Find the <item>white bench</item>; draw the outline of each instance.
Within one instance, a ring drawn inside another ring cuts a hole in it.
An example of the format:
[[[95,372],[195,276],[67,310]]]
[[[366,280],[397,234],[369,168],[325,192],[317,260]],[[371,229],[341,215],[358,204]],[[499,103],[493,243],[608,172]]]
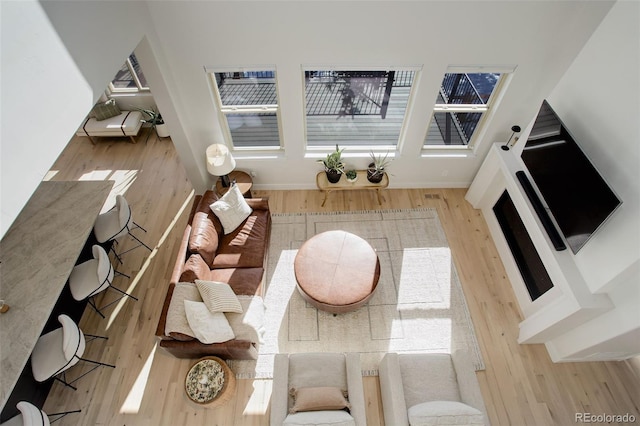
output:
[[[138,111],[123,111],[120,115],[99,121],[94,118],[88,117],[83,124],[78,130],[76,136],[88,136],[95,145],[94,137],[129,137],[132,143],[137,143],[135,138],[138,134],[143,124],[142,113]]]

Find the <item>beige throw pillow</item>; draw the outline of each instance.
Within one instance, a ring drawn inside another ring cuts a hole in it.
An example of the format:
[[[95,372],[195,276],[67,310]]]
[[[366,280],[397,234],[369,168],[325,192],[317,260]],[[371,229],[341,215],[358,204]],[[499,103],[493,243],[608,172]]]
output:
[[[165,335],[170,336],[177,340],[193,340],[195,334],[189,325],[186,317],[184,301],[187,300],[202,302],[202,299],[196,285],[192,283],[177,283],[174,288],[173,292],[167,313],[167,317],[165,325]]]
[[[234,334],[223,312],[210,312],[203,302],[197,302],[186,300],[184,302],[187,320],[197,339],[201,342],[207,344],[225,342],[234,338]]]
[[[337,387],[301,387],[297,389],[293,388],[290,392],[294,400],[294,405],[290,410],[290,414],[303,411],[339,410],[346,408],[350,408],[350,405],[346,398],[348,392]]]
[[[242,313],[243,310],[238,298],[229,285],[226,283],[212,281],[196,280],[196,285],[204,303],[211,312],[225,312]]]
[[[252,212],[252,208],[247,203],[240,191],[237,185],[233,184],[229,190],[218,200],[210,205],[211,209],[218,218],[222,224],[225,235],[230,234],[247,219]]]

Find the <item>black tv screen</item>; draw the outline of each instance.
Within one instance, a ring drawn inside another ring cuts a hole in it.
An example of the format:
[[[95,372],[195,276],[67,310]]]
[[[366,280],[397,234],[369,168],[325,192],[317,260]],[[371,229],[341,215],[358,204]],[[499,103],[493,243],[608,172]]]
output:
[[[546,100],[541,107],[523,151],[522,158],[531,176],[550,212],[573,252],[577,253],[594,233],[622,202],[604,180],[580,148]]]

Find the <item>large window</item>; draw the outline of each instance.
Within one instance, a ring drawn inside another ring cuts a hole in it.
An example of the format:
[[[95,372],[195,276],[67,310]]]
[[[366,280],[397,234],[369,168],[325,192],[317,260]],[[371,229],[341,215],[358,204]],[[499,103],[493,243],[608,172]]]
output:
[[[478,134],[480,129],[501,85],[504,76],[503,72],[447,72],[443,79],[437,95],[432,117],[424,143],[424,148],[455,147],[472,147],[475,141],[474,136]]]
[[[335,70],[315,68],[304,70],[306,110],[306,134],[308,147],[333,147],[337,144],[341,146],[362,147],[364,151],[373,148],[395,149],[401,137],[405,115],[413,83],[417,73],[417,69],[379,70]]]
[[[255,71],[257,70],[243,71],[208,72],[222,117],[226,136],[236,149],[267,149],[280,148],[279,115],[275,71],[271,70]]]
[[[111,92],[128,92],[149,91],[146,79],[141,69],[135,54],[132,53],[115,76],[110,85]]]

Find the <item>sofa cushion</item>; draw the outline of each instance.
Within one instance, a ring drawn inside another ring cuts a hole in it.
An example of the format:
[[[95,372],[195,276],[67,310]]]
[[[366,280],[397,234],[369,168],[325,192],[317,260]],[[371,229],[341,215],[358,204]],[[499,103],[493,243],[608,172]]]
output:
[[[235,336],[224,313],[220,312],[211,312],[203,302],[197,302],[186,300],[184,301],[186,316],[187,320],[197,339],[201,342],[207,344],[218,343],[227,341],[233,339]]]
[[[399,359],[403,385],[405,390],[405,400],[408,407],[427,401],[443,400],[454,401],[461,401],[457,380],[457,377],[450,354],[444,354],[430,354],[426,356],[423,354],[404,354]],[[425,383],[430,384],[425,387]]]
[[[174,288],[170,304],[167,313],[165,328],[165,335],[169,336],[177,340],[187,341],[195,339],[195,335],[187,320],[184,304],[184,300],[188,300],[202,302],[202,299],[196,286],[192,283],[177,283]]]
[[[101,121],[120,115],[121,111],[117,105],[114,99],[110,99],[105,102],[101,102],[95,105],[92,109],[90,113],[90,117],[94,118],[98,121]]]
[[[297,388],[307,386],[318,387],[331,386],[343,389],[347,389],[346,359],[343,353],[293,353],[289,355],[289,386]],[[288,407],[293,406],[293,398],[290,398]],[[319,375],[318,372],[322,370],[323,374]]]
[[[408,412],[410,426],[449,425],[484,425],[484,419],[483,413],[477,409],[461,402],[455,401],[430,401],[415,405],[409,408]]]
[[[270,220],[269,211],[259,210],[254,210],[244,223],[233,232],[221,238],[217,253],[213,263],[213,268],[256,267],[263,267],[265,255],[267,249],[268,241]]]
[[[221,282],[196,280],[196,284],[204,303],[211,312],[229,312],[242,313],[242,307],[236,295],[228,284]]]
[[[229,234],[238,228],[247,218],[251,214],[252,209],[247,203],[238,186],[233,184],[230,188],[221,198],[210,205],[211,209],[221,221],[225,235]]]
[[[195,253],[190,255],[183,267],[182,272],[179,278],[179,282],[190,282],[195,283],[196,280],[210,280],[210,269],[200,254]]]
[[[294,400],[294,405],[290,408],[289,413],[293,414],[297,412],[310,411],[333,410],[341,410],[345,408],[349,409],[350,405],[346,397],[346,391],[337,387],[303,387],[299,388],[293,388],[289,391]]]
[[[262,297],[256,296],[237,296],[242,307],[243,313],[226,313],[226,316],[232,329],[237,339],[249,341],[255,343],[263,343],[264,334],[266,330],[265,325],[265,306]]]
[[[318,411],[300,412],[293,414],[289,414],[285,419],[282,425],[289,426],[307,426],[316,425],[339,426],[356,426],[355,420],[348,412],[341,410],[328,410],[326,411]]]
[[[263,296],[262,280],[264,273],[264,269],[261,267],[257,268],[234,268],[214,269],[209,272],[209,280],[227,283],[230,285],[236,295],[243,295],[252,296],[254,295]]]
[[[219,245],[219,233],[223,230],[218,220],[212,212],[196,212],[192,222],[192,230],[189,239],[189,244],[188,248],[191,253],[196,253],[200,254],[205,262],[211,267]]]

